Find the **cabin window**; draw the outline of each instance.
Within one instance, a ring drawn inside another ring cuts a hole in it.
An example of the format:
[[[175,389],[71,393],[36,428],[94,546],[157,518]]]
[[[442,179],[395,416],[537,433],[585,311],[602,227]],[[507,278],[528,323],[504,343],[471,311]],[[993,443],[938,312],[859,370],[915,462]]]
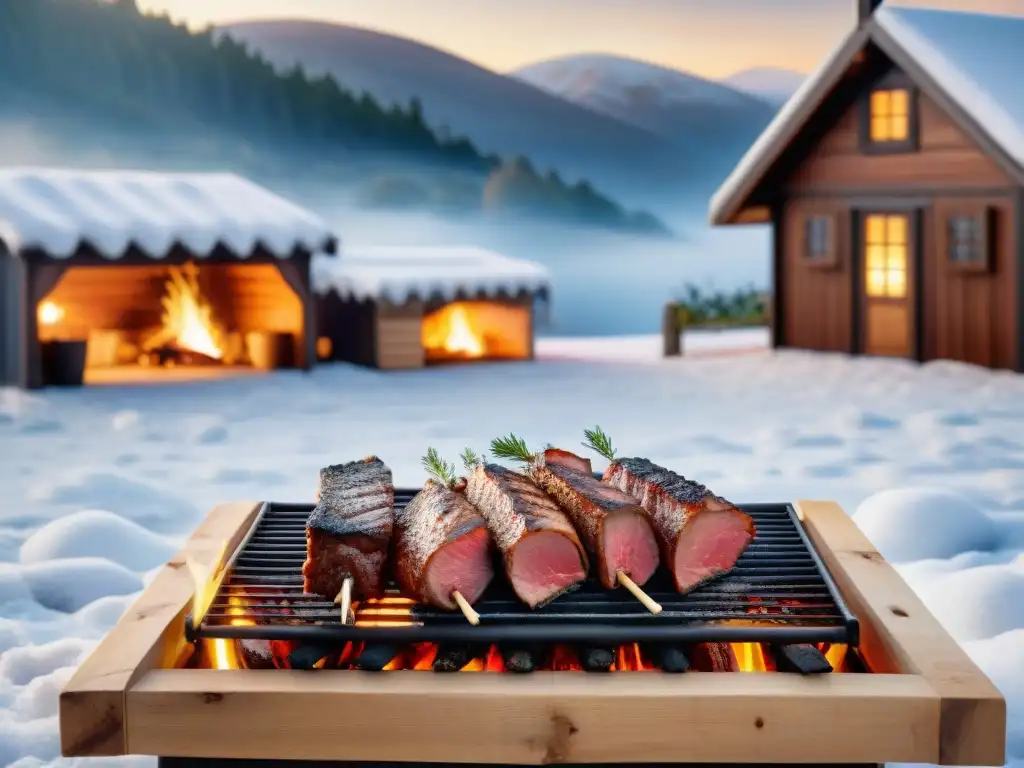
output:
[[[804,247],[804,257],[807,261],[819,264],[833,263],[835,257],[833,244],[832,217],[828,216],[811,216],[805,220]]]
[[[988,266],[990,249],[987,217],[983,215],[959,215],[948,218],[947,225],[948,261],[955,266],[968,269],[984,269]]]
[[[907,272],[909,253],[908,219],[906,215],[891,215],[875,214],[867,216],[865,229],[866,281],[865,289],[868,296],[879,298],[904,298],[907,294]]]
[[[905,88],[881,88],[873,91],[870,95],[867,111],[866,128],[866,137],[870,146],[877,149],[905,149],[913,145],[913,105],[910,91]]]

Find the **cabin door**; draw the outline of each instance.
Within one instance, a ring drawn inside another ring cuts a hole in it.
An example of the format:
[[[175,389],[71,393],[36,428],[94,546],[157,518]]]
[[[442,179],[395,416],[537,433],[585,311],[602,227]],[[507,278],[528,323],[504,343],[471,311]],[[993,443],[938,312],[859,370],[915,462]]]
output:
[[[900,357],[914,357],[914,324],[912,271],[914,267],[913,216],[911,212],[870,213],[862,215],[861,257],[860,262],[862,294],[862,353],[869,355]]]

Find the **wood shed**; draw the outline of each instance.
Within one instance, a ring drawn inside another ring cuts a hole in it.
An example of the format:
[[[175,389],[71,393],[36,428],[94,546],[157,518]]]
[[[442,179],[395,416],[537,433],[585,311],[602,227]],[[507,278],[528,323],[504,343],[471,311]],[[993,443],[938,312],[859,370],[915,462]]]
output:
[[[336,262],[320,261],[314,267],[314,284],[318,298],[319,350],[322,359],[351,362],[381,369],[404,369],[458,362],[533,359],[537,306],[546,310],[550,297],[550,277],[544,266],[474,247],[374,247],[348,250]]]
[[[1024,18],[893,6],[874,0],[858,1],[858,25],[783,108],[711,200],[711,220],[718,225],[771,224],[773,231],[773,346],[906,358],[921,361],[947,359],[1024,372],[1024,98],[1016,74],[1024,65]]]
[[[0,171],[0,383],[32,388],[46,385],[207,377],[233,371],[288,367],[308,368],[315,363],[315,306],[310,283],[310,263],[314,252],[334,253],[336,241],[326,225],[315,215],[247,180],[231,174],[168,174],[128,171],[88,171],[27,168]]]

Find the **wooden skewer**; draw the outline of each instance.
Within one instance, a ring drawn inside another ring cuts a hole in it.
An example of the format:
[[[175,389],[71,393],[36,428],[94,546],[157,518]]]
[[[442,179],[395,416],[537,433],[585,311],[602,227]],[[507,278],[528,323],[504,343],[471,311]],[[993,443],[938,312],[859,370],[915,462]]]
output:
[[[334,600],[335,605],[340,603],[340,609],[341,623],[345,625],[349,624],[351,609],[351,594],[354,581],[350,575],[344,578],[341,590]]]
[[[461,611],[469,623],[474,626],[479,625],[480,621],[480,615],[469,603],[458,590],[452,592],[452,597],[458,605]]]
[[[661,605],[656,602],[648,595],[623,571],[619,570],[617,573],[617,579],[619,583],[632,593],[635,598],[640,602],[654,615],[661,613],[663,609]]]

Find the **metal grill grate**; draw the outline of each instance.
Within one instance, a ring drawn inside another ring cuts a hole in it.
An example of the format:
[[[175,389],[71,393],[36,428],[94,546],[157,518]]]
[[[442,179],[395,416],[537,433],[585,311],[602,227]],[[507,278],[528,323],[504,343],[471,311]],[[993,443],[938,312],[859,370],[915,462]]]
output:
[[[533,611],[516,599],[500,569],[484,596],[474,606],[481,616],[480,625],[471,627],[459,613],[450,613],[403,598],[395,588],[385,599],[366,601],[358,606],[355,625],[341,625],[339,607],[319,596],[303,594],[301,568],[305,555],[305,524],[313,505],[265,503],[249,534],[227,565],[226,575],[209,610],[198,627],[186,622],[191,637],[339,642],[369,640],[384,642],[501,642],[505,641],[630,643],[643,641],[813,643],[824,642],[858,644],[858,625],[801,526],[792,507],[786,504],[753,504],[741,506],[757,523],[757,536],[731,573],[684,596],[674,590],[670,576],[661,569],[644,588],[663,608],[661,615],[651,615],[624,589],[606,590],[594,581],[542,608]],[[396,506],[405,506],[417,491],[396,489]]]

